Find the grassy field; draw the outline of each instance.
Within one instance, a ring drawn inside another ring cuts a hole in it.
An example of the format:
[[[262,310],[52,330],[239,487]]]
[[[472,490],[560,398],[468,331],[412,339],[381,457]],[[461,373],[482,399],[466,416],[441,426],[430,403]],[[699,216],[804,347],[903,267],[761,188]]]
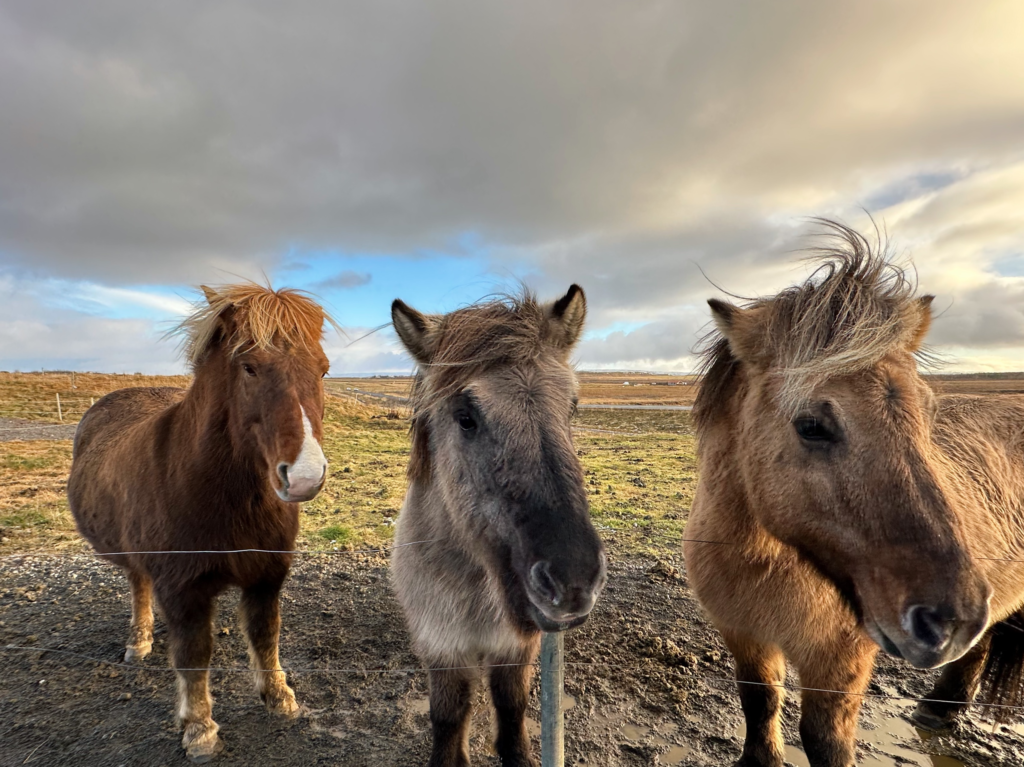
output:
[[[31,421],[55,423],[60,421],[57,402],[59,396],[64,422],[74,423],[78,421],[94,400],[116,389],[132,387],[171,386],[185,387],[191,378],[187,376],[157,376],[81,373],[14,373],[0,372],[0,417],[18,418]]]
[[[641,373],[606,373],[580,372],[580,403],[602,404],[692,405],[697,391],[696,376]],[[937,392],[953,394],[1024,394],[1024,372],[988,374],[933,374],[924,376]],[[408,375],[364,378],[329,378],[328,385],[334,392],[351,394],[358,391],[402,397],[407,397],[411,386],[411,379]]]
[[[696,482],[694,443],[687,412],[583,410],[576,416],[576,443],[586,474],[594,519],[612,545],[628,551],[677,549]],[[407,411],[375,400],[363,401],[336,381],[329,386],[340,394],[328,398],[325,423],[324,449],[330,463],[328,483],[316,500],[303,505],[300,547],[311,549],[349,549],[377,547],[389,543],[404,494],[409,441]],[[0,442],[0,552],[84,548],[70,517],[64,487],[71,460],[71,441]],[[187,385],[186,377],[168,378],[77,375],[73,390],[68,374],[0,374],[0,413],[42,413],[34,420],[56,422],[56,411],[48,418],[42,405],[58,391],[86,400],[123,386]],[[365,384],[354,388],[404,395],[408,392],[409,379],[351,379]],[[74,410],[66,419],[78,420]]]
[[[586,474],[593,516],[611,545],[630,551],[677,550],[696,484],[696,461],[689,413],[679,411],[583,410],[574,419],[577,446]],[[322,494],[303,507],[300,546],[312,549],[348,549],[377,547],[389,543],[405,491],[405,470],[408,454],[408,411],[399,404],[359,395],[358,390],[406,397],[411,382],[409,377],[330,379],[323,447],[330,462],[330,477]],[[64,487],[71,460],[71,441],[0,442],[0,552],[40,550],[82,548],[69,513]],[[126,386],[187,386],[188,377],[115,376],[91,374],[0,374],[0,416],[14,416],[35,422],[57,422],[56,395],[60,393],[66,422],[75,422],[93,398]],[[678,376],[581,373],[581,403],[691,404],[695,390],[690,379]],[[996,376],[933,376],[933,386],[942,391],[964,393],[1007,393],[1024,391],[1024,374]]]
[[[579,376],[581,402],[593,404],[642,404],[691,405],[696,393],[695,376],[662,375],[643,373],[593,373],[581,372]],[[330,389],[338,393],[367,392],[407,398],[411,385],[411,378],[406,376],[366,378],[332,378],[327,382]]]

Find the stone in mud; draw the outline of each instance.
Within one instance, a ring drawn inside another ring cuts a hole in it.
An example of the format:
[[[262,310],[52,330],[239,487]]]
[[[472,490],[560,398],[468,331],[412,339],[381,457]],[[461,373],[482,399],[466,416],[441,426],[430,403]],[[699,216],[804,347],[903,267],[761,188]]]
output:
[[[648,578],[653,581],[664,581],[677,579],[679,576],[678,571],[671,565],[658,559],[655,564],[646,571]]]

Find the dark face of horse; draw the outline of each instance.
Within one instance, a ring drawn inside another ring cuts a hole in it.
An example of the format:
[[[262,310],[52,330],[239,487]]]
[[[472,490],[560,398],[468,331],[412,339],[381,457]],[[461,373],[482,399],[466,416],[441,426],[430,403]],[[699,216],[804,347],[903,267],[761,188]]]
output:
[[[327,462],[322,450],[324,396],[322,379],[330,365],[319,344],[312,348],[285,344],[281,349],[244,349],[232,355],[219,343],[214,345],[205,363],[216,370],[218,394],[228,399],[230,431],[236,450],[254,449],[265,465],[268,481],[278,496],[285,502],[301,502],[310,500],[318,494],[326,478]],[[221,321],[230,326],[231,316],[224,316]],[[221,338],[230,338],[229,326]]]
[[[570,423],[573,392],[572,375],[567,369],[537,367],[491,370],[439,405],[430,418],[432,456],[447,505],[516,577],[508,585],[512,602],[526,608],[530,617],[541,628],[549,631],[581,624],[593,607],[605,577],[605,561],[600,542],[590,520],[582,471],[571,440]]]
[[[806,395],[793,413],[780,405],[781,376],[752,355],[740,360],[745,385],[738,407],[733,435],[740,458],[742,482],[757,520],[774,535],[801,552],[835,583],[861,617],[868,633],[884,650],[919,667],[932,667],[953,661],[968,651],[987,626],[990,589],[972,560],[960,518],[954,474],[930,437],[936,400],[917,372],[911,348],[891,353],[869,368],[826,380]],[[741,356],[751,348],[738,312],[757,312],[715,303],[716,322]]]
[[[573,443],[570,423],[575,401],[575,379],[567,358],[582,329],[586,299],[575,285],[566,297],[547,307],[548,337],[540,353],[524,361],[512,360],[483,368],[447,395],[432,399],[426,413],[418,414],[429,441],[430,480],[442,495],[447,512],[453,516],[456,529],[464,531],[466,546],[483,554],[501,574],[509,605],[521,619],[546,631],[560,631],[580,624],[587,618],[606,580],[606,560],[601,542],[591,522],[582,471]],[[439,318],[425,317],[397,301],[392,313],[401,339],[421,364],[421,386],[431,387],[433,347],[444,345]]]

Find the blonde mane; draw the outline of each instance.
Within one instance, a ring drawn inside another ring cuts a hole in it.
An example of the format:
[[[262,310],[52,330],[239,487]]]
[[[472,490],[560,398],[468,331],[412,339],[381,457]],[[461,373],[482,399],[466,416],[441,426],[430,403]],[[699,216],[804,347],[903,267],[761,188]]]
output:
[[[907,349],[926,359],[927,355],[918,348],[920,336],[927,327],[916,291],[916,281],[896,262],[888,242],[880,236],[874,246],[863,235],[840,223],[820,218],[816,221],[825,228],[823,245],[811,250],[811,259],[822,262],[806,281],[772,296],[745,303],[742,309],[757,311],[757,340],[761,350],[759,355],[770,362],[770,371],[782,379],[779,397],[781,407],[795,412],[811,391],[830,378],[864,370],[898,349]],[[698,430],[708,423],[728,393],[739,363],[724,335],[715,330],[702,341],[701,364],[702,384],[693,411]]]
[[[196,303],[194,312],[171,332],[184,336],[184,357],[193,369],[203,360],[216,334],[220,318],[228,311],[232,311],[233,329],[226,343],[228,353],[233,356],[244,350],[253,348],[263,350],[297,347],[309,349],[320,346],[325,322],[340,331],[340,327],[330,315],[305,291],[287,288],[278,290],[252,282],[214,288],[201,287],[207,298]]]

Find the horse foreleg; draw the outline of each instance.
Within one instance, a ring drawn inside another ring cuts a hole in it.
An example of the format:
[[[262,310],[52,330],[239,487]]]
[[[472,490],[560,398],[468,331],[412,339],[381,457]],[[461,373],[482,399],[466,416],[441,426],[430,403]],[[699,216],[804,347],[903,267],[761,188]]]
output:
[[[132,615],[129,636],[124,657],[126,662],[144,658],[151,652],[153,639],[152,582],[148,575],[128,569],[127,576],[129,581],[132,603]]]
[[[432,753],[427,767],[466,767],[470,764],[468,745],[471,699],[476,673],[469,669],[431,669],[429,673],[430,693],[430,715],[433,737]]]
[[[976,695],[985,666],[992,637],[987,632],[980,641],[958,660],[947,665],[933,688],[917,706],[912,716],[916,723],[928,729],[939,730],[949,727],[957,716],[966,708]]]
[[[503,767],[536,767],[537,763],[533,757],[530,741],[525,726],[526,709],[529,703],[530,683],[533,672],[532,662],[536,654],[536,643],[532,643],[530,652],[518,657],[499,662],[491,669],[490,684],[492,699],[496,710],[498,730],[496,745],[496,750]]]
[[[250,659],[254,671],[257,690],[269,711],[287,716],[296,716],[300,712],[292,689],[288,686],[285,673],[280,666],[278,644],[280,628],[279,595],[281,583],[251,587],[243,590],[240,606],[243,626],[248,642]]]
[[[725,630],[723,637],[736,662],[736,679],[747,728],[743,754],[736,767],[784,767],[784,753],[780,719],[784,698],[785,660],[779,648],[753,640],[748,636]]]
[[[852,767],[855,762],[857,720],[862,703],[862,696],[870,680],[877,647],[865,638],[856,635],[842,638],[826,647],[820,647],[793,660],[799,675],[802,692],[800,731],[802,743],[811,767]]]
[[[182,745],[189,759],[197,764],[209,761],[223,748],[217,733],[219,728],[212,718],[212,700],[208,686],[209,668],[213,648],[212,621],[214,596],[185,588],[174,594],[160,594],[160,601],[166,618],[171,644],[172,660],[177,679],[178,723],[184,730]]]

